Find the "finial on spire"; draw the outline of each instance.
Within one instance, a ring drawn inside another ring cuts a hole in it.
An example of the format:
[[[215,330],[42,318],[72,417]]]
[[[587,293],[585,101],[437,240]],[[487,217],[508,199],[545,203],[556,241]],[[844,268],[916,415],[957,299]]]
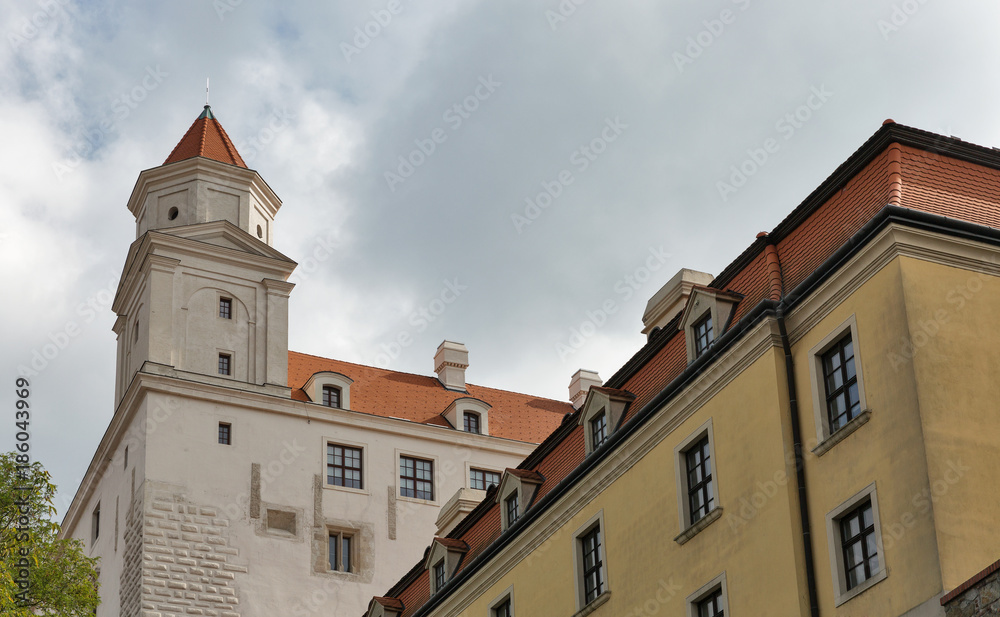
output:
[[[205,105],[209,107],[209,79],[207,76],[206,81],[206,101]]]

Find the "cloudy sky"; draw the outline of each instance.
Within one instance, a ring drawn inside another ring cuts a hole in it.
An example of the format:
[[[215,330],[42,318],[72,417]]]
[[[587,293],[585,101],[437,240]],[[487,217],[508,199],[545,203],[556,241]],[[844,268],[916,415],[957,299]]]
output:
[[[300,263],[291,300],[290,347],[294,350],[430,375],[435,347],[445,338],[466,342],[471,352],[470,382],[565,399],[570,376],[580,366],[598,371],[605,380],[642,345],[641,316],[647,300],[682,266],[716,274],[762,231],[771,229],[887,119],[987,145],[1000,145],[1000,87],[991,68],[1000,55],[1000,6],[988,0],[848,0],[834,3],[719,0],[692,2],[569,0],[382,0],[264,3],[252,0],[188,0],[154,3],[58,0],[0,1],[0,184],[2,281],[0,371],[6,383],[0,435],[5,451],[13,445],[13,380],[25,366],[33,370],[33,452],[55,474],[63,513],[112,415],[115,350],[110,300],[136,228],[125,204],[140,170],[160,165],[201,110],[210,76],[212,108],[246,160],[282,198],[274,246]]]

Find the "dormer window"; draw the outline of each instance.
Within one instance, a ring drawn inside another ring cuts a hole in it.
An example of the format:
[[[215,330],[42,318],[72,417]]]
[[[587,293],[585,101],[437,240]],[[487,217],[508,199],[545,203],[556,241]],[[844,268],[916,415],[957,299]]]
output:
[[[478,413],[466,411],[463,414],[464,431],[470,433],[481,434],[480,425],[480,417]]]
[[[469,548],[465,541],[459,539],[435,537],[425,559],[424,567],[430,571],[430,593],[434,594],[445,586],[451,575],[457,571],[463,557]]]
[[[494,502],[501,504],[501,529],[505,530],[523,515],[531,503],[539,487],[544,481],[544,477],[536,471],[508,468],[502,478]]]
[[[696,358],[707,351],[713,340],[712,317],[710,311],[693,326],[695,352]]]
[[[696,285],[692,289],[678,326],[684,333],[689,363],[708,352],[712,346],[723,334],[742,296],[732,292]]]
[[[329,407],[340,408],[341,406],[341,388],[331,385],[324,385],[322,389],[322,404]]]
[[[594,386],[588,392],[580,411],[579,424],[584,427],[585,445],[588,454],[594,451],[609,439],[611,435],[620,423],[629,405],[636,398],[632,393],[623,390]]]
[[[445,564],[443,559],[435,564],[433,568],[434,583],[435,591],[441,589],[445,584]]]
[[[399,600],[395,598],[381,597],[374,597],[369,605],[366,617],[399,617],[405,608],[403,603]]]

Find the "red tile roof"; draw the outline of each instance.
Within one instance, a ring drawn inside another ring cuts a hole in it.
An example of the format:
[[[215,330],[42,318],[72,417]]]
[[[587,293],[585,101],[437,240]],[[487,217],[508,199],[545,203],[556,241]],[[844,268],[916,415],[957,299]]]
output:
[[[505,471],[521,480],[536,484],[540,484],[544,482],[544,477],[537,472],[528,470],[509,468]]]
[[[402,611],[404,607],[402,602],[395,598],[375,597],[373,601],[389,609],[398,611]]]
[[[212,112],[210,107],[206,105],[203,112],[194,122],[164,162],[164,165],[183,160],[196,157],[204,157],[240,167],[248,168],[225,131]]]
[[[436,377],[404,373],[330,359],[289,351],[288,376],[293,400],[310,401],[309,397],[302,389],[311,376],[318,372],[327,371],[343,374],[353,380],[350,390],[350,406],[353,411],[440,426],[450,426],[442,414],[454,400],[471,396],[489,404],[489,435],[532,443],[540,443],[561,423],[565,415],[574,412],[570,403],[475,385],[467,384],[468,394],[445,389]]]
[[[771,232],[763,234],[712,282],[710,287],[741,295],[732,323],[736,323],[764,300],[769,300],[776,284],[767,264],[766,246],[776,244],[783,277],[781,288],[788,295],[886,207],[898,206],[1000,229],[1000,152],[888,122]],[[689,368],[684,333],[675,328],[680,315],[650,338],[646,345],[607,382],[604,387],[628,391],[637,397],[628,405],[624,426]],[[542,499],[579,467],[588,465],[595,457],[586,457],[583,430],[575,421],[576,414],[545,440],[520,466],[523,471],[538,472],[545,478],[533,502],[543,509]],[[500,538],[500,506],[487,498],[448,535],[465,540],[471,547],[458,572],[469,567]],[[429,599],[427,572],[417,565],[388,592],[404,600],[407,608],[402,617],[412,617]],[[710,361],[714,351],[702,357]]]
[[[442,545],[451,550],[462,552],[466,552],[470,549],[468,545],[464,540],[449,538],[439,537],[435,537],[433,541]]]

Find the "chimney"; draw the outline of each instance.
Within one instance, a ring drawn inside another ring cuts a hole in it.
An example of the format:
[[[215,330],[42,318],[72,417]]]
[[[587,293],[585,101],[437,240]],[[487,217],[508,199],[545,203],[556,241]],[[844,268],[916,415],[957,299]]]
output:
[[[715,277],[710,274],[689,269],[681,269],[649,300],[642,318],[644,326],[641,332],[649,338],[654,328],[663,327],[674,317],[683,310],[690,295],[692,287],[696,285],[708,286]]]
[[[465,371],[469,367],[468,357],[468,350],[464,344],[445,340],[439,346],[434,357],[435,370],[439,380],[447,389],[466,392]]]
[[[597,372],[584,369],[579,369],[572,377],[569,386],[569,397],[574,409],[579,409],[583,404],[590,388],[596,386],[601,386],[603,383]]]

